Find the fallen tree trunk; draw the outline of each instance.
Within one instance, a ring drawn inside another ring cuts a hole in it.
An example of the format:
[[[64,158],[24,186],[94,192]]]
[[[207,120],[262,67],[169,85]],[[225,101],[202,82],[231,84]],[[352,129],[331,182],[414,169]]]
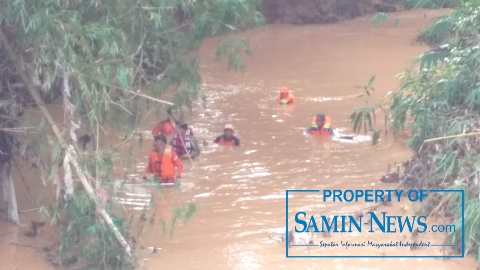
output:
[[[47,120],[56,137],[61,143],[63,140],[60,130],[52,118],[45,106],[38,93],[36,92],[32,83],[21,66],[2,30],[0,28],[0,42],[4,47],[10,59],[14,64],[17,71],[26,85],[29,93],[32,97],[44,116]],[[121,234],[106,211],[98,205],[94,191],[85,174],[81,169],[74,158],[71,161],[71,162],[84,188],[87,192],[95,201],[99,214],[111,229],[119,243],[123,248],[126,255],[132,258],[131,247]],[[62,148],[66,148],[64,144]],[[77,151],[73,150],[74,154]]]

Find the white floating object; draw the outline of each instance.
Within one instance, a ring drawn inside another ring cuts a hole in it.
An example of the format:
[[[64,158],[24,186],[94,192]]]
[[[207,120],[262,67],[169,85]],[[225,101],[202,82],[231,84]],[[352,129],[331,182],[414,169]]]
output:
[[[212,194],[208,193],[201,193],[203,194],[198,194],[193,197],[208,197]]]

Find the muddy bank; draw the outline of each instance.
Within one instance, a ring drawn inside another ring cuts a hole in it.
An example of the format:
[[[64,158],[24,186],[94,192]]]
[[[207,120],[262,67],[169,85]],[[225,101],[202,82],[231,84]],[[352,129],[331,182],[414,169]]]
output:
[[[395,12],[403,9],[403,5],[397,0],[264,0],[259,9],[264,15],[267,23],[281,23],[302,25],[303,24],[324,24],[333,23],[344,20],[348,20],[375,12]]]

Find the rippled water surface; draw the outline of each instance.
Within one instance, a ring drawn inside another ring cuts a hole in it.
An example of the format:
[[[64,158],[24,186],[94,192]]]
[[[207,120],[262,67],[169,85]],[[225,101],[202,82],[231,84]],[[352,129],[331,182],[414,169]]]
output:
[[[145,266],[150,269],[233,269],[402,269],[406,266],[424,269],[451,269],[464,262],[459,260],[445,261],[430,259],[393,260],[389,259],[285,259],[285,246],[274,239],[285,231],[285,189],[349,189],[390,188],[394,186],[378,182],[390,163],[403,162],[411,153],[399,143],[384,137],[379,146],[372,146],[369,136],[358,136],[355,141],[341,140],[333,138],[311,138],[303,133],[316,113],[324,113],[332,117],[334,127],[341,133],[350,134],[352,129],[348,119],[354,107],[365,105],[365,99],[357,98],[359,90],[353,86],[366,84],[372,75],[376,75],[374,96],[369,103],[378,102],[398,86],[397,74],[410,67],[410,59],[428,48],[411,44],[421,27],[430,23],[424,16],[424,11],[398,13],[392,16],[401,20],[396,28],[392,19],[379,26],[367,25],[369,18],[362,18],[333,25],[319,26],[302,26],[270,25],[265,29],[259,29],[242,34],[250,39],[254,53],[252,58],[247,58],[246,73],[227,73],[224,63],[214,62],[216,40],[207,40],[202,49],[202,72],[207,100],[207,109],[197,108],[189,120],[200,142],[205,140],[210,144],[202,148],[203,153],[193,164],[186,160],[181,195],[171,189],[167,195],[172,200],[194,198],[200,209],[191,221],[178,227],[173,238],[162,237],[158,226],[150,226],[142,239],[144,246],[158,246],[162,248],[161,254],[144,254]],[[366,208],[367,204],[323,204],[318,194],[294,194],[289,197],[291,208],[325,214],[350,213]],[[217,147],[211,143],[228,122],[234,125],[242,145],[237,148]],[[289,107],[278,107],[275,102],[278,87],[286,85],[290,88],[297,99],[297,105]],[[338,248],[328,253],[338,255],[358,255],[357,250]],[[349,235],[352,241],[365,240],[365,234]],[[403,250],[390,250],[388,255],[405,255]],[[371,239],[389,241],[384,235],[375,234]],[[151,140],[142,148],[145,157],[151,145]],[[151,128],[158,119],[151,119],[144,127]],[[383,116],[379,114],[378,126],[383,129]],[[427,18],[431,18],[439,12],[427,11]],[[325,252],[319,249],[310,251],[320,255]],[[382,251],[373,250],[374,254],[381,255]],[[293,252],[301,255],[304,249]],[[331,238],[339,241],[339,235]]]

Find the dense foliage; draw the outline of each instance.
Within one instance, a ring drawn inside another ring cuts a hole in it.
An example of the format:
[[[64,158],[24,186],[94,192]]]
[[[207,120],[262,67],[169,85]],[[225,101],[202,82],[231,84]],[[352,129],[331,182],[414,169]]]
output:
[[[59,219],[66,219],[66,225],[62,246],[62,255],[75,249],[81,257],[88,258],[93,266],[120,269],[132,267],[107,226],[94,216],[95,202],[85,194],[81,186],[76,185],[74,194],[67,183],[76,179],[65,160],[77,160],[81,167],[97,187],[110,185],[112,172],[112,154],[117,148],[102,144],[102,136],[109,133],[122,131],[126,139],[132,137],[143,116],[153,109],[158,110],[164,109],[161,98],[173,92],[171,101],[178,108],[185,106],[190,109],[195,101],[202,97],[197,50],[206,36],[221,36],[216,56],[218,60],[226,59],[229,71],[243,69],[242,54],[251,52],[246,40],[235,38],[230,34],[263,24],[263,16],[256,10],[260,0],[211,0],[207,1],[183,0],[95,1],[91,0],[61,1],[53,0],[32,1],[28,0],[8,0],[3,2],[0,14],[1,31],[0,64],[0,133],[13,141],[2,148],[12,152],[15,147],[25,156],[27,152],[39,157],[45,154],[51,157],[50,163],[37,158],[36,163],[42,170],[42,180],[50,179],[57,187],[57,196],[64,190],[72,196],[67,198],[66,213],[62,215],[60,206],[42,208],[43,216],[49,216],[54,223]],[[44,102],[62,104],[68,123],[60,131],[62,137],[48,137],[48,132],[54,125],[48,121],[38,120],[38,111],[29,110],[33,103],[41,108]],[[76,145],[80,132],[88,132],[94,136],[95,153],[76,155],[66,149],[68,144]],[[192,205],[188,204],[186,210],[175,210],[174,219],[181,213],[191,217]],[[34,100],[29,85],[33,86],[42,98],[42,104]],[[60,163],[65,167],[65,178],[63,184],[58,174]],[[145,106],[145,99],[155,102],[154,106]],[[32,130],[38,133],[19,132]],[[77,245],[85,247],[78,250]]]
[[[403,1],[403,5],[407,8],[416,8],[420,7],[429,8],[449,8],[458,6],[461,2],[461,0],[401,0]]]
[[[480,129],[480,64],[478,60],[480,55],[479,39],[480,23],[480,0],[465,1],[452,12],[437,19],[435,23],[421,33],[418,39],[433,45],[434,49],[418,57],[419,68],[402,74],[401,89],[393,96],[391,104],[392,128],[397,131],[411,127],[411,134],[408,144],[417,153],[406,165],[406,173],[402,180],[405,188],[465,190],[465,229],[461,229],[462,210],[461,205],[461,194],[444,193],[438,196],[431,196],[421,210],[426,214],[431,214],[443,217],[456,224],[457,231],[448,235],[447,242],[459,245],[457,251],[461,250],[462,232],[465,233],[465,247],[467,252],[479,253],[480,233],[476,229],[480,227],[480,188],[479,184],[480,160],[480,140],[478,136]]]
[[[461,252],[462,233],[464,233],[466,253],[474,253],[480,259],[480,233],[476,230],[480,225],[480,187],[479,182],[480,162],[480,74],[480,49],[479,45],[480,17],[480,0],[451,1],[407,0],[406,6],[412,8],[429,8],[456,7],[453,11],[436,19],[432,25],[421,32],[416,40],[431,45],[433,49],[417,57],[413,63],[413,68],[401,74],[400,90],[395,93],[382,105],[356,107],[350,118],[355,132],[359,133],[363,124],[364,132],[371,131],[373,144],[378,142],[379,131],[374,127],[376,106],[386,112],[385,123],[396,134],[412,129],[407,144],[416,153],[404,166],[405,173],[400,177],[400,189],[434,189],[463,190],[465,194],[465,208],[462,212],[462,193],[440,193],[431,196],[417,209],[421,214],[439,217],[447,224],[454,223],[457,231],[449,233],[446,239],[447,244],[455,244],[455,252]],[[388,17],[388,13],[376,13],[370,21],[375,24],[383,22]],[[373,81],[374,76],[363,89],[367,95]],[[465,227],[462,229],[462,213],[465,219]]]

